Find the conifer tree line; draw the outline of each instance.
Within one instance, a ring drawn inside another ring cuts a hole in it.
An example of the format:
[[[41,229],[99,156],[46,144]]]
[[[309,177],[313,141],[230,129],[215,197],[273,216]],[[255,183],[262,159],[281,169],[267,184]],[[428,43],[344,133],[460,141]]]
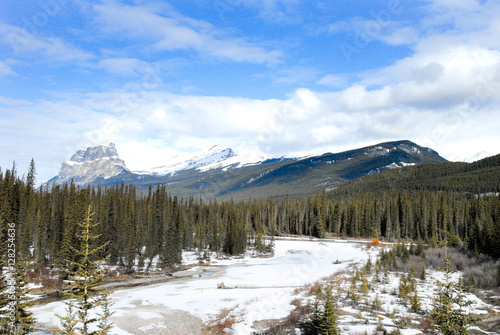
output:
[[[133,185],[117,185],[109,187],[91,186],[81,188],[73,184],[34,187],[35,171],[33,164],[25,177],[19,177],[15,167],[0,172],[0,209],[1,239],[6,242],[7,224],[14,222],[17,230],[16,249],[22,258],[39,267],[54,265],[71,273],[75,261],[72,246],[77,245],[77,225],[84,221],[88,207],[92,205],[93,221],[98,222],[96,246],[104,245],[97,256],[112,264],[118,264],[130,269],[139,261],[139,266],[149,267],[152,259],[159,256],[160,266],[169,267],[181,262],[181,250],[209,250],[231,254],[241,254],[251,243],[263,251],[270,245],[263,237],[288,234],[321,237],[331,236],[369,238],[374,237],[392,241],[402,239],[426,242],[432,244],[463,245],[477,252],[488,254],[496,258],[500,258],[500,200],[498,196],[480,196],[457,192],[414,190],[395,190],[376,193],[367,191],[355,194],[330,195],[325,193],[302,199],[251,200],[238,202],[214,200],[204,201],[192,197],[184,199],[169,194],[166,185],[151,186],[145,194],[139,194]]]

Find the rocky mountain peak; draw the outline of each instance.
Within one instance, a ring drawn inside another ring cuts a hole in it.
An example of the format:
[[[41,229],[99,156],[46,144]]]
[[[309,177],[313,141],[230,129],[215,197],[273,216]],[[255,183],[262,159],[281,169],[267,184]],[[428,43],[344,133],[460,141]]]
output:
[[[115,157],[118,158],[118,154],[114,143],[111,143],[107,146],[101,145],[94,147],[89,147],[86,149],[79,150],[71,157],[70,161],[79,163],[88,161],[92,161],[98,159]]]
[[[123,173],[129,172],[124,161],[120,159],[114,143],[107,145],[101,145],[94,147],[90,147],[86,149],[79,150],[73,155],[69,161],[63,161],[59,174],[47,182],[50,184],[54,183],[59,184],[68,183],[72,181],[78,185],[84,185],[101,180],[105,180]]]

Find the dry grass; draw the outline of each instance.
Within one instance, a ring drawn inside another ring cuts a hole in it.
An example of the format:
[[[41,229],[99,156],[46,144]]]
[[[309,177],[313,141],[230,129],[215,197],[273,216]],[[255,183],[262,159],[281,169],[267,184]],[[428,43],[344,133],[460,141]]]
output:
[[[125,271],[121,271],[118,269],[112,269],[114,270],[110,270],[106,271],[103,281],[106,282],[122,281],[127,279],[131,277],[129,274],[125,274]]]
[[[275,321],[271,324],[268,327],[265,331],[255,334],[258,335],[284,335],[289,334],[297,328],[300,323],[305,317],[311,313],[311,308],[307,305],[301,305],[293,310],[287,317],[282,320]]]
[[[368,248],[375,247],[385,247],[386,245],[386,244],[381,242],[378,238],[373,238],[367,245]]]
[[[230,316],[231,310],[227,309],[223,309],[218,315],[212,325],[207,327],[207,333],[215,335],[223,334],[227,334],[224,330],[224,329],[229,328],[229,329],[233,326],[236,321],[234,317]]]
[[[317,281],[309,287],[309,295],[311,295],[316,294],[324,285],[319,281]]]
[[[500,262],[484,255],[474,255],[470,250],[455,248],[433,248],[425,251],[425,259],[422,260],[426,266],[435,269],[444,269],[446,255],[451,259],[451,266],[454,270],[462,272],[464,283],[465,285],[477,288],[488,289],[498,287],[499,282],[498,273]],[[413,258],[407,263],[412,264]]]
[[[29,278],[29,282],[33,283],[37,285],[42,285],[42,287],[32,289],[30,293],[39,295],[44,294],[48,294],[56,292],[56,291],[64,288],[64,284],[62,279],[60,279],[60,271],[55,269],[45,268],[40,269],[42,270],[36,271],[32,270],[27,272],[27,277]]]

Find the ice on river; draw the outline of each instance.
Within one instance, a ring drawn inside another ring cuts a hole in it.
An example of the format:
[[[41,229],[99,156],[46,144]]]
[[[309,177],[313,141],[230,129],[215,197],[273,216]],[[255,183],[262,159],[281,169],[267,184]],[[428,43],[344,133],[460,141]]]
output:
[[[181,322],[183,318],[167,320],[165,311],[170,310],[184,311],[200,319],[205,324],[209,324],[215,320],[224,309],[237,321],[232,330],[234,334],[250,334],[255,320],[280,319],[286,317],[294,307],[290,304],[294,297],[295,289],[311,283],[344,269],[354,262],[365,262],[370,253],[358,243],[337,242],[321,240],[285,240],[275,240],[275,251],[273,257],[263,258],[253,258],[249,257],[220,260],[213,260],[209,266],[203,269],[205,273],[199,275],[199,269],[193,269],[193,276],[169,282],[134,288],[116,290],[112,296],[114,314],[112,319],[115,324],[112,334],[159,334],[171,322]],[[46,327],[56,328],[59,321],[55,314],[65,315],[63,302],[54,302],[46,305],[33,307],[34,316]],[[137,326],[131,325],[130,315],[136,315]],[[217,289],[218,284],[223,282],[227,289]],[[194,327],[199,327],[199,323],[195,323]]]

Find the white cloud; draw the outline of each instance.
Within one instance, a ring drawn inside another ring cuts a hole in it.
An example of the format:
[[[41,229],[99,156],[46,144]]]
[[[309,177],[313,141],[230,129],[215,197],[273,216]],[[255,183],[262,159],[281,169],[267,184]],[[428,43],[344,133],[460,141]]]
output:
[[[17,75],[17,73],[11,69],[11,68],[7,63],[0,61],[0,77],[7,76],[12,76]]]
[[[279,84],[294,85],[299,85],[304,86],[315,81],[317,77],[319,71],[313,67],[297,66],[293,66],[288,68],[281,68],[275,71],[272,75],[273,81]]]
[[[146,62],[133,58],[107,58],[101,60],[97,66],[104,69],[110,73],[115,75],[126,76],[135,76],[142,72],[144,68],[147,68],[149,64]]]
[[[339,87],[344,86],[348,84],[347,78],[345,76],[333,74],[328,74],[320,79],[316,84],[321,85],[333,87]]]
[[[328,26],[328,32],[332,34],[347,33],[353,37],[352,44],[358,47],[364,47],[369,43],[377,40],[392,46],[411,45],[417,42],[420,34],[416,28],[409,26],[404,22],[395,21],[392,14],[388,13],[386,17],[376,19],[372,18],[354,17],[333,23]]]
[[[388,20],[378,34],[371,36],[390,45],[411,45],[411,54],[385,67],[351,75],[329,74],[320,79],[317,84],[331,87],[331,91],[321,93],[305,88],[295,90],[284,99],[262,100],[220,96],[182,95],[160,90],[160,85],[145,86],[140,84],[109,92],[92,92],[84,94],[61,92],[51,100],[25,102],[0,97],[0,144],[2,148],[1,166],[9,166],[16,156],[35,157],[40,168],[39,176],[46,180],[56,174],[61,162],[79,149],[104,143],[115,142],[121,155],[132,169],[164,164],[164,159],[177,153],[204,150],[215,144],[239,147],[258,145],[261,150],[271,155],[334,152],[390,140],[409,139],[434,149],[447,158],[457,157],[458,153],[497,152],[500,144],[497,127],[500,122],[500,42],[496,37],[500,31],[498,6],[491,1],[479,6],[473,1],[434,1],[425,20],[413,26]],[[279,51],[268,49],[217,29],[207,22],[190,19],[164,8],[135,7],[106,2],[94,7],[98,15],[95,19],[112,39],[124,35],[138,43],[153,43],[158,50],[190,50],[205,56],[244,62],[269,63],[280,58]],[[48,59],[50,54],[61,52],[61,61],[86,61],[92,56],[58,39],[34,38],[34,45],[23,45],[18,51],[31,57],[39,53]],[[115,54],[94,65],[118,76],[136,76],[159,64]],[[290,66],[287,70],[276,70],[276,79],[290,83],[312,80],[317,74],[311,69]],[[264,9],[280,11],[280,2],[255,1],[253,6]],[[353,21],[355,29],[368,29],[374,20]],[[347,25],[338,24],[330,27],[333,33],[353,28]],[[0,62],[0,75],[13,71],[5,62]],[[0,28],[5,40],[6,33],[18,29],[4,24]],[[464,28],[469,21],[474,29]]]
[[[80,62],[86,62],[94,56],[90,53],[70,44],[59,38],[51,37],[42,37],[31,34],[26,29],[0,22],[0,41],[11,48],[17,56],[33,58],[42,56],[46,62],[53,63]]]
[[[389,32],[379,35],[379,39],[388,45],[395,46],[408,45],[412,45],[418,41],[419,37],[419,32],[414,28],[405,26],[395,29],[391,29]]]
[[[27,104],[11,100],[10,107],[0,108],[2,117],[0,143],[10,143],[21,134],[30,134],[29,138],[21,136],[13,147],[1,149],[9,153],[2,157],[1,166],[9,166],[20,152],[27,157],[35,157],[39,171],[39,177],[46,180],[56,174],[62,160],[67,159],[78,149],[114,142],[130,168],[138,169],[161,165],[172,155],[205,150],[216,144],[233,147],[258,146],[262,151],[274,155],[334,152],[390,140],[409,139],[437,150],[449,158],[458,151],[492,151],[500,146],[496,128],[500,121],[500,115],[494,112],[499,105],[495,94],[481,97],[480,104],[471,106],[453,104],[437,109],[430,106],[412,106],[406,100],[412,100],[397,90],[397,85],[370,91],[359,84],[340,91],[320,94],[307,89],[299,89],[284,100],[258,100],[242,98],[177,95],[162,91],[138,93],[132,96],[126,92],[96,93],[81,95],[70,95],[65,99]],[[425,91],[428,81],[413,82],[415,90]],[[490,142],[481,145],[479,139],[486,139]],[[28,142],[38,143],[30,146]],[[128,101],[125,105],[118,103]]]
[[[96,13],[95,21],[108,33],[135,39],[139,41],[149,41],[159,50],[193,50],[203,55],[240,62],[263,63],[272,63],[278,61],[282,53],[278,50],[267,50],[255,43],[250,42],[243,38],[229,36],[226,32],[217,29],[209,23],[180,16],[169,8],[167,10],[149,7],[131,6],[114,3],[108,3],[101,5],[95,5],[94,9]]]
[[[260,17],[268,22],[283,23],[296,23],[301,21],[300,11],[298,8],[300,4],[300,0],[244,0],[235,2],[248,7],[257,9]]]

